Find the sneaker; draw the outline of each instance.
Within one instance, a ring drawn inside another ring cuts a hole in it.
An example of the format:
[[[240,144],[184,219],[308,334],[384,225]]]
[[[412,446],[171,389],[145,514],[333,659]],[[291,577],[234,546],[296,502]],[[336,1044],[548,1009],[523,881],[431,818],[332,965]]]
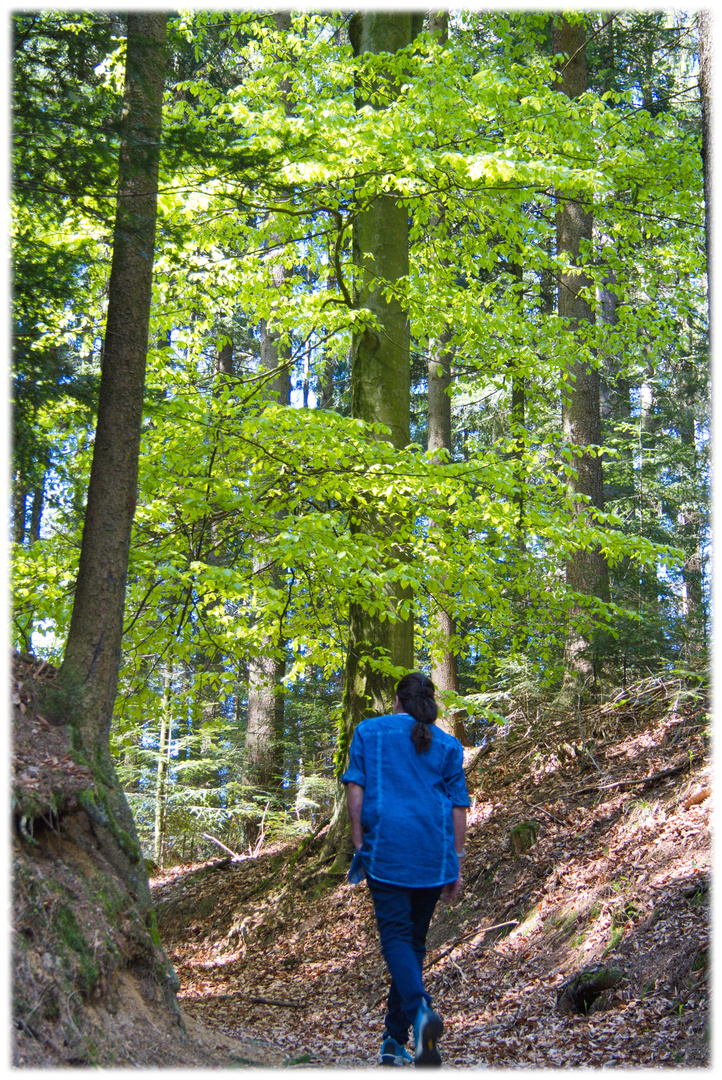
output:
[[[411,1063],[413,1059],[404,1046],[389,1036],[383,1040],[381,1055],[381,1064],[384,1066],[398,1066]]]
[[[443,1023],[441,1019],[427,1004],[423,1004],[419,1009],[414,1025],[415,1053],[414,1063],[416,1067],[441,1066],[441,1057],[436,1045],[438,1039],[443,1032]]]

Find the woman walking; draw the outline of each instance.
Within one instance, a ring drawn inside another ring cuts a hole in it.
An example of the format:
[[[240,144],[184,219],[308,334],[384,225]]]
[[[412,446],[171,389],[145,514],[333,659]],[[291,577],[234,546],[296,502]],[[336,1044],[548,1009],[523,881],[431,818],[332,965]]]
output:
[[[420,672],[404,676],[397,686],[393,714],[362,721],[355,730],[350,749],[350,763],[341,780],[345,783],[357,864],[361,862],[372,895],[382,951],[391,978],[381,1055],[382,1065],[399,1065],[413,1060],[405,1047],[413,1028],[416,1066],[439,1066],[442,1061],[436,1043],[443,1031],[443,1021],[431,1007],[432,999],[423,986],[423,962],[429,925],[439,896],[454,900],[461,890],[461,870],[469,800],[463,770],[463,752],[460,742],[434,725],[438,714],[432,681]]]

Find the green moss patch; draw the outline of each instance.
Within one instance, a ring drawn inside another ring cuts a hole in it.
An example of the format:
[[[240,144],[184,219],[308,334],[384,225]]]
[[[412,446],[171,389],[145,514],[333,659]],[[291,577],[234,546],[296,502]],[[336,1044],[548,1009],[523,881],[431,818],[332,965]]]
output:
[[[58,904],[55,910],[54,917],[55,927],[60,940],[74,955],[74,966],[78,968],[76,977],[78,985],[82,993],[87,996],[91,993],[99,977],[99,970],[95,962],[94,953],[82,933],[74,913],[71,908],[63,904]]]

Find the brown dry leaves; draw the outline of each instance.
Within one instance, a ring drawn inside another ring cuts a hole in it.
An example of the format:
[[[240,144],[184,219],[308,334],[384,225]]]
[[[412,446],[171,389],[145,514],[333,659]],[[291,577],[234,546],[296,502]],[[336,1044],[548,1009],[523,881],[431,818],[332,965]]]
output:
[[[445,1065],[456,1067],[701,1067],[708,1064],[708,887],[710,868],[708,765],[703,713],[696,707],[679,707],[669,689],[650,681],[611,708],[583,716],[582,729],[596,766],[584,749],[559,761],[558,746],[579,741],[577,719],[549,722],[513,744],[508,740],[485,759],[489,766],[477,776],[467,847],[465,892],[452,906],[439,905],[430,931],[426,983],[447,1026],[440,1045]],[[227,1036],[251,1038],[275,1063],[349,1068],[377,1066],[387,982],[366,885],[300,886],[287,880],[281,865],[291,852],[267,847],[261,857],[168,875],[154,884],[161,932],[181,979],[183,1009]],[[571,975],[597,963],[621,968],[626,979],[589,1017],[558,1014],[557,991]],[[507,840],[513,825],[532,816],[543,825],[536,845],[523,855],[511,855]],[[690,772],[645,784],[634,783],[686,760],[699,762]],[[511,932],[481,933],[486,925],[518,919]]]

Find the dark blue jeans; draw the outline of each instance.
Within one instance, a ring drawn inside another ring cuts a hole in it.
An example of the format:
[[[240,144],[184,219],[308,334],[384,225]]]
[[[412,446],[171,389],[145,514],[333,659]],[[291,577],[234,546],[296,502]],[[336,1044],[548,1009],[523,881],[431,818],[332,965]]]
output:
[[[423,1002],[431,1003],[431,996],[424,990],[422,972],[423,962],[426,952],[426,938],[433,913],[443,886],[414,889],[390,884],[367,878],[374,904],[382,951],[391,979],[385,1022],[386,1032],[402,1045],[407,1042],[409,1029],[415,1019],[419,1008]]]

